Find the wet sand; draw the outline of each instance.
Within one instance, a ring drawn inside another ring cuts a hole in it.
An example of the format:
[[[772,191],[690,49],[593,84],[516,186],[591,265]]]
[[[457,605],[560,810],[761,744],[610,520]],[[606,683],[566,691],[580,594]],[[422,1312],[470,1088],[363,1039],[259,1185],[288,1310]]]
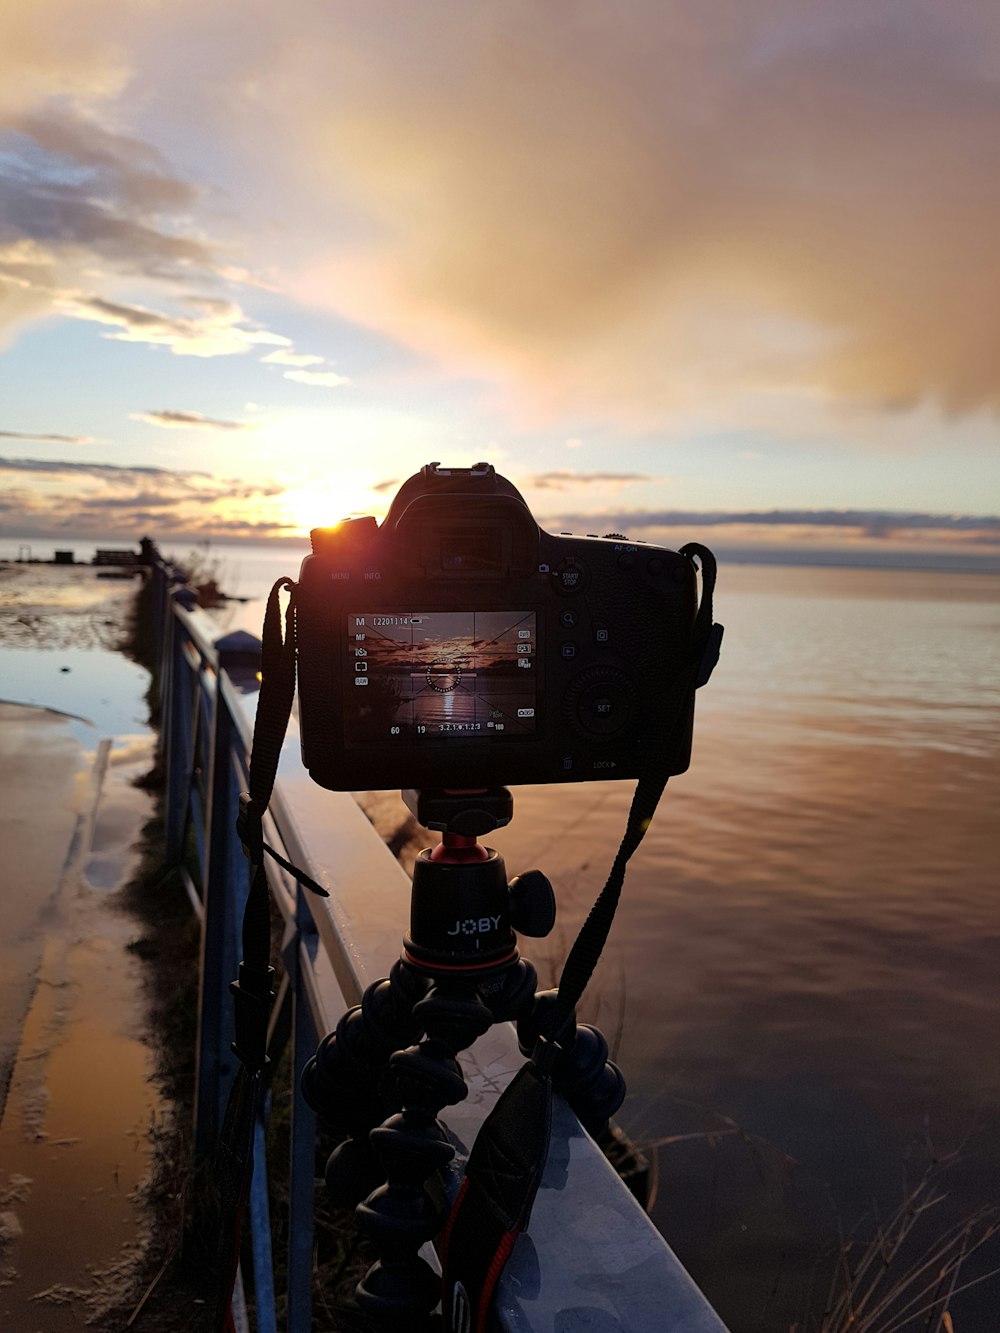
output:
[[[46,916],[51,913],[81,816],[79,804],[89,769],[83,748],[70,732],[63,716],[46,710],[0,703],[0,885],[0,1012],[5,1016],[0,1033],[0,1113],[2,1117],[14,1059],[42,953]]]
[[[128,949],[142,928],[121,906],[119,891],[135,873],[139,833],[151,810],[150,797],[133,782],[152,765],[152,735],[135,734],[130,724],[142,695],[123,702],[128,724],[120,736],[42,706],[0,701],[0,1180],[0,1327],[13,1333],[60,1333],[100,1319],[145,1240],[139,1191],[148,1171],[156,1125],[164,1112],[151,1078],[154,1055],[144,1039],[140,963]],[[98,588],[80,570],[63,573],[68,595],[59,602],[58,581],[46,570],[44,578],[17,577],[18,604],[12,604],[6,579],[0,626],[0,696],[31,667],[72,643],[79,652],[91,647],[95,669],[115,679],[113,646],[121,637],[131,588]],[[73,701],[69,676],[61,707]],[[46,620],[55,635],[46,642]]]

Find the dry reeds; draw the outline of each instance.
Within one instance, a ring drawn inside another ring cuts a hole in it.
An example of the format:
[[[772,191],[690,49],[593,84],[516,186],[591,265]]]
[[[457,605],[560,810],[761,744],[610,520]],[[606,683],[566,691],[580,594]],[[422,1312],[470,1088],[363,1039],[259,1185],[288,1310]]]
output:
[[[822,1310],[791,1326],[790,1333],[958,1333],[949,1310],[956,1295],[1000,1273],[998,1266],[968,1281],[961,1280],[967,1261],[999,1232],[1000,1222],[995,1208],[982,1208],[926,1237],[929,1215],[949,1197],[941,1185],[945,1173],[959,1157],[955,1154],[940,1160],[933,1159],[914,1184],[905,1177],[901,1201],[890,1216],[882,1219],[876,1210],[848,1236],[841,1236],[835,1258],[827,1297]]]

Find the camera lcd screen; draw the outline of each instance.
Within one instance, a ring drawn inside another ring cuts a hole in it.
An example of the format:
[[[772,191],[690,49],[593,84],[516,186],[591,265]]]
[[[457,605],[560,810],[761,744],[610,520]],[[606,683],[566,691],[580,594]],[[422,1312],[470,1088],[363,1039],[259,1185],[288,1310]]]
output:
[[[417,744],[467,737],[500,741],[534,736],[537,718],[537,628],[535,611],[472,611],[352,612],[346,616],[344,736],[346,745],[410,740]]]

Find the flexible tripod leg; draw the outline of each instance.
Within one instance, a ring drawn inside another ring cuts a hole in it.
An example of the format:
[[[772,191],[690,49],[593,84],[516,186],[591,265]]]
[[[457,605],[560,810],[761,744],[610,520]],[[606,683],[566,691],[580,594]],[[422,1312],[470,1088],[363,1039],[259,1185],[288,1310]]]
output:
[[[517,958],[485,986],[468,978],[430,977],[406,962],[397,962],[388,980],[377,981],[321,1045],[302,1078],[306,1098],[329,1124],[350,1135],[333,1153],[327,1167],[327,1186],[336,1203],[351,1205],[371,1190],[357,1209],[358,1219],[380,1257],[358,1286],[358,1304],[386,1328],[414,1333],[431,1325],[430,1314],[440,1298],[439,1278],[417,1251],[442,1231],[448,1205],[433,1179],[455,1154],[437,1118],[439,1111],[464,1099],[468,1092],[456,1057],[497,1021],[516,1020],[521,1051],[530,1054],[556,992],[535,993],[536,971],[529,961]],[[624,1097],[624,1078],[607,1056],[607,1042],[596,1028],[580,1024],[557,1058],[552,1080],[591,1134],[598,1138]],[[387,1108],[394,1112],[380,1124]]]
[[[468,1092],[456,1056],[489,1028],[494,1016],[478,993],[475,981],[440,976],[425,997],[414,1006],[413,1018],[426,1035],[423,1040],[390,1056],[389,1066],[402,1109],[372,1131],[371,1139],[384,1168],[386,1181],[358,1206],[357,1217],[380,1257],[357,1287],[358,1304],[386,1328],[410,1331],[429,1326],[429,1318],[440,1297],[440,1278],[417,1251],[441,1231],[448,1209],[441,1191],[428,1188],[429,1181],[453,1158],[454,1150],[437,1118],[438,1111],[463,1099]]]
[[[397,961],[387,979],[381,979],[367,988],[360,1004],[345,1012],[334,1031],[325,1037],[302,1073],[302,1088],[305,1099],[327,1125],[343,1138],[326,1165],[326,1184],[332,1201],[340,1207],[355,1207],[384,1177],[369,1139],[371,1129],[399,1104],[387,1074],[391,1054],[419,1037],[421,1031],[413,1014],[414,1007],[429,989],[430,981]]]

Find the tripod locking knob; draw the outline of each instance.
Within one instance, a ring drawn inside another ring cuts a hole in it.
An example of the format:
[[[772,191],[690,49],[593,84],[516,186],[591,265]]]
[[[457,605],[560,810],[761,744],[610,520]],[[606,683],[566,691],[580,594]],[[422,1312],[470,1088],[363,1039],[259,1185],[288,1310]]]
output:
[[[555,895],[550,882],[540,870],[530,870],[515,877],[509,884],[511,927],[519,933],[534,938],[546,937],[551,931],[556,920],[556,904]]]

